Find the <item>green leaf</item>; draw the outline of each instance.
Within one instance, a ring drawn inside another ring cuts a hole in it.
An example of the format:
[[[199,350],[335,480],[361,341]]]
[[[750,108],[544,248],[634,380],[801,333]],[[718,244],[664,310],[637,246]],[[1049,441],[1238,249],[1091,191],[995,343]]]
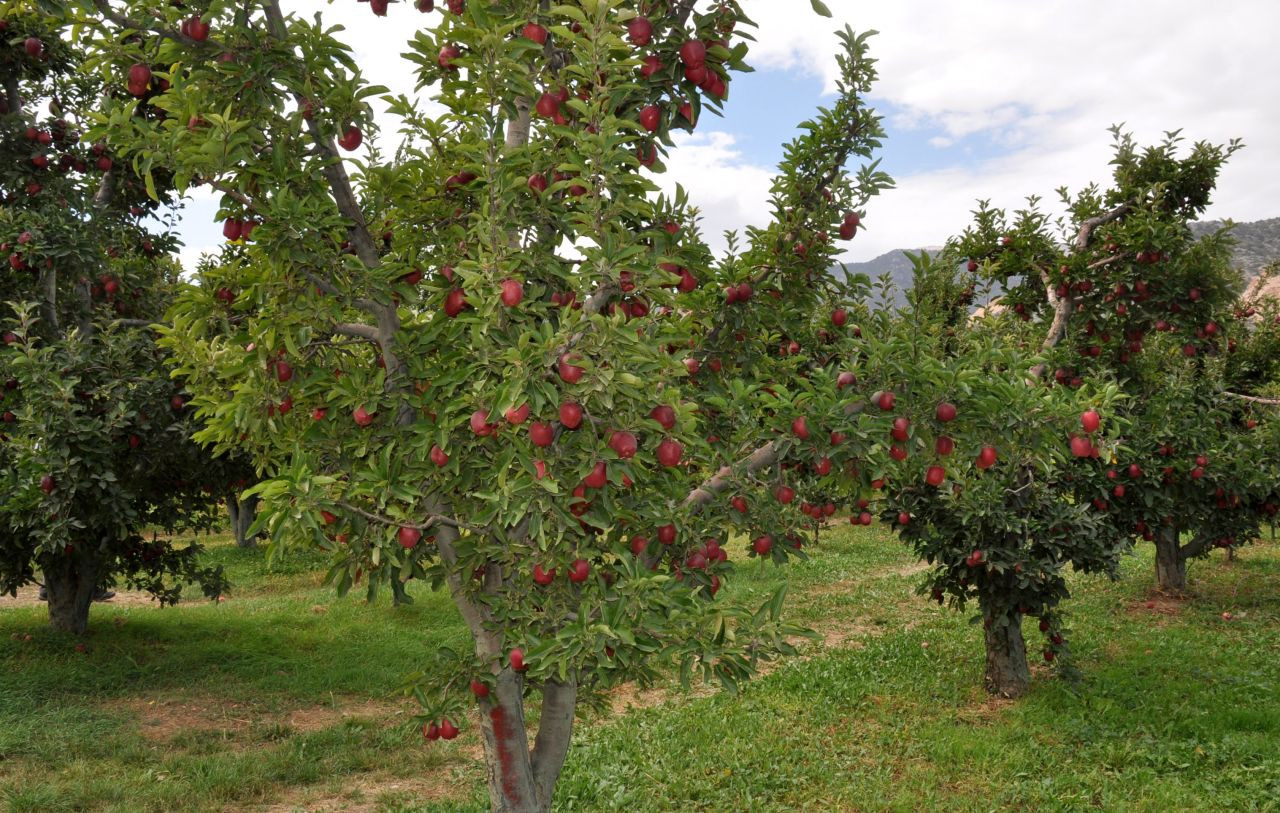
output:
[[[821,16],[829,18],[832,17],[832,13],[824,3],[819,0],[810,0],[814,11]]]

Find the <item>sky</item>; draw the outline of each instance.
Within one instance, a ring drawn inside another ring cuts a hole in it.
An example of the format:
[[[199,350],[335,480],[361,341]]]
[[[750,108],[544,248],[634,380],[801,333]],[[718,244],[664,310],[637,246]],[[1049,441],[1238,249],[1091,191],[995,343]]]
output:
[[[1209,217],[1247,221],[1280,216],[1280,52],[1280,3],[1275,0],[1126,0],[967,0],[963,3],[932,0],[825,0],[834,19],[818,18],[804,0],[742,0],[744,10],[759,25],[749,61],[757,71],[734,78],[724,119],[704,115],[695,134],[678,138],[660,185],[682,184],[703,213],[703,231],[714,249],[722,246],[721,232],[768,221],[767,190],[783,144],[796,133],[796,125],[833,100],[837,28],[879,31],[870,43],[880,76],[869,101],[883,115],[887,132],[881,167],[895,177],[896,187],[870,201],[861,231],[841,259],[860,262],[893,249],[938,245],[964,228],[978,198],[1013,210],[1034,193],[1052,204],[1056,188],[1106,182],[1111,148],[1110,125],[1121,124],[1142,143],[1158,142],[1166,131],[1180,129],[1188,142],[1243,139],[1245,146],[1224,169]],[[284,0],[285,11],[314,14],[347,29],[338,35],[352,47],[367,80],[408,94],[413,78],[392,44],[406,41],[414,27],[436,19],[399,2],[385,19],[372,16],[367,3]],[[189,202],[180,231],[187,266],[221,240],[214,199],[205,194]]]

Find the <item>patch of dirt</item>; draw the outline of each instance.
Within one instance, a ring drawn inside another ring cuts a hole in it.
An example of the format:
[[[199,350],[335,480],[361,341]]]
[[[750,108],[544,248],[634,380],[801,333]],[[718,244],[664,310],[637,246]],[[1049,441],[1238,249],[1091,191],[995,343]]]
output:
[[[473,786],[472,777],[460,782],[459,766],[436,767],[421,775],[406,777],[387,774],[367,774],[342,778],[342,791],[336,792],[327,787],[308,787],[292,788],[276,801],[264,804],[225,807],[222,813],[339,813],[374,813],[385,806],[378,799],[400,799],[417,804],[465,798],[469,795]]]
[[[963,723],[978,725],[985,725],[1002,715],[1004,711],[1019,701],[991,694],[979,687],[973,694],[973,698],[970,703],[956,710],[956,720]]]
[[[159,603],[148,593],[140,591],[117,590],[113,598],[105,602],[94,602],[98,606],[108,606],[137,607],[146,606],[160,608]],[[47,603],[38,598],[39,587],[35,585],[29,585],[18,589],[16,597],[5,594],[0,596],[0,609],[22,607],[43,606]]]
[[[136,698],[112,705],[113,709],[124,709],[132,713],[137,721],[140,734],[147,740],[163,744],[194,731],[214,732],[224,737],[237,735],[254,730],[269,730],[274,727],[300,733],[316,731],[336,725],[349,718],[367,718],[390,721],[409,713],[406,705],[363,698],[340,699],[333,705],[308,706],[274,713],[250,703],[233,702],[221,697],[189,697],[178,696],[162,698]]]
[[[1152,592],[1147,598],[1132,602],[1126,607],[1126,612],[1131,615],[1150,615],[1171,617],[1180,615],[1183,611],[1186,599],[1172,596],[1157,592]]]

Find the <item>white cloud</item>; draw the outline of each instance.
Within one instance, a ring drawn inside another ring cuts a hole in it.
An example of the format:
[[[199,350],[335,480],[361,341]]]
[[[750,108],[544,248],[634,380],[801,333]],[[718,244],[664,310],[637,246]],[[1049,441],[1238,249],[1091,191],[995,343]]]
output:
[[[701,230],[704,237],[712,246],[724,246],[722,235],[727,229],[742,233],[747,225],[764,225],[768,220],[767,202],[772,174],[771,170],[750,164],[736,147],[735,137],[730,133],[710,131],[674,136],[675,146],[666,162],[667,172],[656,179],[665,193],[671,194],[678,183],[686,189],[701,212]]]
[[[847,258],[863,259],[893,248],[933,244],[963,228],[977,197],[1012,208],[1033,192],[1052,201],[1054,188],[1106,180],[1110,125],[1123,122],[1144,142],[1159,139],[1165,130],[1183,126],[1187,137],[1221,142],[1240,135],[1248,145],[1225,170],[1211,215],[1246,220],[1277,215],[1279,206],[1264,179],[1280,177],[1280,106],[1275,105],[1280,54],[1272,39],[1280,26],[1280,5],[1273,0],[1240,0],[1216,5],[1190,0],[1051,0],[1033,4],[1018,0],[969,0],[965,3],[907,0],[873,4],[851,0],[826,0],[836,20],[817,19],[803,0],[743,0],[747,12],[760,26],[751,59],[756,67],[803,71],[833,86],[836,40],[833,31],[847,23],[857,30],[879,29],[871,44],[880,75],[873,98],[894,105],[896,128],[930,128],[936,147],[975,134],[1010,151],[997,161],[963,163],[940,170],[898,176],[898,187],[870,204],[866,232],[859,235]],[[718,248],[720,231],[766,220],[770,167],[755,166],[742,155],[731,132],[702,132],[680,141],[662,184],[682,183],[705,214],[704,234]],[[387,19],[372,16],[366,3],[323,6],[325,24],[341,24],[367,80],[411,94],[413,71],[399,57],[413,31],[436,20],[397,3]],[[310,16],[316,9],[312,0],[286,0],[286,9]],[[738,97],[734,105],[763,105],[769,102]]]
[[[1272,37],[1280,27],[1280,5],[1270,0],[1244,0],[1218,5],[1186,0],[1117,3],[1106,0],[1056,0],[1033,4],[1011,0],[971,0],[962,4],[908,0],[876,4],[831,0],[835,28],[847,23],[857,30],[878,29],[871,45],[880,75],[874,94],[902,111],[895,125],[936,127],[952,138],[978,133],[1016,150],[1001,160],[897,178],[899,187],[871,205],[868,232],[849,256],[861,259],[892,248],[932,243],[962,227],[976,197],[1012,207],[1034,192],[1051,199],[1053,188],[1106,180],[1110,125],[1124,123],[1143,142],[1158,140],[1166,130],[1182,127],[1188,139],[1220,142],[1242,136],[1248,145],[1225,169],[1210,216],[1244,220],[1275,216],[1279,207],[1266,180],[1280,174],[1280,108],[1275,105],[1280,58]],[[796,67],[822,78],[831,89],[835,73],[835,37],[814,37],[815,18],[795,10],[800,1],[748,0],[746,9],[760,25],[760,45],[752,51],[757,66]]]

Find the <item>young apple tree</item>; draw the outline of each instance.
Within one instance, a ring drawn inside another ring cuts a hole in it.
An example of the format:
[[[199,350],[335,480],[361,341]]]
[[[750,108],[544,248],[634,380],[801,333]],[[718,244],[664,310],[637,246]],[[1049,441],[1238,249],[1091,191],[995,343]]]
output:
[[[348,50],[321,23],[284,15],[274,0],[202,13],[145,3],[96,1],[85,5],[85,34],[99,54],[98,74],[164,113],[141,119],[136,99],[121,93],[96,129],[146,174],[168,166],[180,190],[204,184],[220,193],[229,252],[175,308],[165,343],[179,359],[207,428],[200,437],[221,450],[240,450],[271,476],[255,488],[273,545],[307,540],[333,553],[331,578],[342,592],[362,583],[406,601],[411,578],[447,586],[474,639],[472,653],[444,653],[415,683],[428,739],[453,739],[475,708],[486,757],[491,807],[504,811],[549,810],[580,699],[624,680],[650,678],[667,664],[735,685],[762,660],[790,652],[795,629],[779,620],[782,592],[756,610],[716,596],[733,571],[729,544],[745,530],[751,554],[783,560],[799,548],[783,467],[816,466],[808,428],[794,419],[803,377],[817,375],[852,337],[827,330],[828,302],[858,293],[829,275],[838,237],[850,239],[868,198],[889,182],[872,164],[850,178],[845,163],[870,157],[881,136],[879,121],[860,101],[875,74],[863,37],[844,33],[838,102],[791,144],[773,193],[774,220],[715,262],[682,191],[660,197],[654,181],[676,136],[722,106],[747,54],[746,18],[733,0],[696,8],[692,1],[450,2],[435,16],[419,17],[410,7],[371,3],[370,10],[420,22],[405,58],[434,108],[366,84]],[[391,156],[377,149],[368,98],[382,96],[405,138]],[[531,749],[526,732],[526,699],[541,696],[540,723]]]
[[[1187,225],[1207,207],[1220,168],[1239,145],[1196,144],[1185,151],[1177,134],[1141,151],[1128,136],[1116,131],[1113,185],[1107,190],[1090,187],[1074,196],[1060,192],[1068,214],[1060,236],[1034,205],[1010,223],[1002,212],[982,207],[973,228],[955,243],[981,276],[1009,287],[1002,303],[1037,331],[1047,362],[1036,370],[1056,387],[1069,389],[1117,386],[1124,396],[1115,409],[1085,416],[1070,443],[1076,461],[1074,486],[1063,497],[1092,506],[1121,532],[1155,542],[1157,582],[1162,590],[1180,594],[1186,587],[1186,560],[1256,538],[1260,521],[1275,512],[1280,457],[1274,401],[1229,385],[1256,386],[1230,362],[1241,340],[1266,346],[1267,330],[1250,327],[1238,298],[1243,286],[1231,264],[1228,228],[1197,240]],[[1086,448],[1095,431],[1112,432],[1116,422],[1122,425],[1119,445],[1097,457]]]
[[[164,603],[177,601],[182,582],[196,582],[212,597],[224,588],[220,570],[199,565],[199,546],[176,547],[166,540],[142,538],[147,527],[169,529],[207,524],[213,486],[203,452],[191,439],[192,421],[185,397],[169,378],[165,357],[148,325],[162,315],[178,285],[176,266],[168,259],[172,239],[145,226],[147,218],[163,213],[164,181],[156,178],[153,190],[161,201],[149,199],[143,185],[103,143],[86,144],[80,138],[103,87],[76,72],[82,56],[65,41],[63,28],[45,14],[8,12],[0,20],[0,74],[5,77],[0,118],[0,278],[0,332],[0,590],[12,594],[23,585],[40,581],[46,589],[52,626],[80,635],[86,628],[90,603],[97,592],[119,582],[150,591]]]

